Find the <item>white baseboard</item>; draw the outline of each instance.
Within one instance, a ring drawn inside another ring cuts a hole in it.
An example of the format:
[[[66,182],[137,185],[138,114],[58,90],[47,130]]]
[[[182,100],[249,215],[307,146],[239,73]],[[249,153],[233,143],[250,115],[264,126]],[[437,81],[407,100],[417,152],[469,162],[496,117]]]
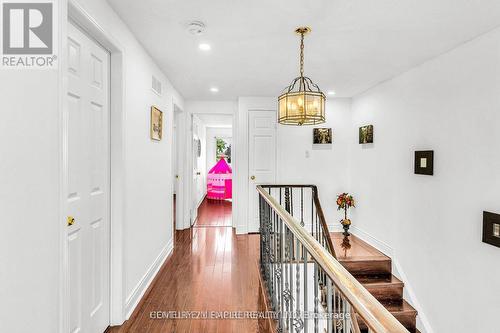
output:
[[[248,228],[247,226],[243,226],[239,225],[240,226],[236,226],[236,233],[237,235],[246,234],[248,233]]]
[[[382,241],[381,241],[370,234],[360,229],[354,225],[352,225],[350,229],[354,235],[371,245],[381,252],[388,256],[392,259],[394,259],[394,252],[393,248],[386,243]]]
[[[434,333],[432,328],[414,291],[395,254],[394,249],[384,242],[379,240],[379,239],[353,225],[351,228],[353,234],[374,247],[378,250],[391,258],[392,262],[392,271],[394,275],[404,282],[404,298],[418,311],[417,322],[417,328],[423,333]]]
[[[421,333],[434,333],[429,321],[423,310],[421,305],[406,275],[399,262],[396,258],[392,258],[393,274],[399,278],[400,280],[404,282],[404,298],[418,311],[417,320],[417,327]]]
[[[153,280],[165,261],[172,252],[173,250],[173,237],[163,249],[136,286],[126,300],[125,306],[126,320],[128,320]]]
[[[328,228],[330,232],[343,232],[343,229],[341,224],[340,223],[336,223],[332,225],[328,225]]]

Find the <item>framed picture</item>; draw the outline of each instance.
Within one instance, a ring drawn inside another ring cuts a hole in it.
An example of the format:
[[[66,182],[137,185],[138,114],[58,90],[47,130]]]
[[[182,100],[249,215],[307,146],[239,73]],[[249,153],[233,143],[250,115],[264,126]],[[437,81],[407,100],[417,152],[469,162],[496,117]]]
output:
[[[494,213],[483,211],[483,233],[482,242],[498,247],[500,247],[500,215]]]
[[[428,175],[433,175],[433,151],[429,150],[430,151],[415,151],[414,172],[415,174]]]
[[[313,131],[313,144],[332,144],[332,129],[330,128],[314,128]]]
[[[364,144],[373,143],[373,132],[374,130],[373,125],[367,125],[359,128],[359,144]]]
[[[162,138],[162,134],[163,130],[162,126],[163,122],[163,112],[154,106],[152,106],[151,109],[151,118],[150,135],[152,140],[160,141]]]

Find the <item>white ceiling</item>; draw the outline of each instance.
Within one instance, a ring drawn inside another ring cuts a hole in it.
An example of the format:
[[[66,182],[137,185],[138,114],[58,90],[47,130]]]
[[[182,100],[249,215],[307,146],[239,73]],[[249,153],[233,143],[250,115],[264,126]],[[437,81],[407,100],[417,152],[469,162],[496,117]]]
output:
[[[298,37],[292,32],[298,25],[309,25],[313,31],[306,39],[305,73],[325,91],[336,90],[336,96],[350,97],[411,68],[495,27],[500,24],[500,0],[494,0],[289,0],[249,0],[245,1],[225,0],[141,0],[108,0],[180,92],[186,99],[233,99],[239,96],[271,96],[280,94],[282,90],[298,73]],[[190,20],[201,20],[208,26],[203,36],[191,36],[184,27]],[[199,42],[208,42],[213,48],[206,53],[198,49]],[[216,95],[208,90],[213,85],[220,89]]]
[[[232,116],[230,115],[218,114],[196,114],[197,117],[208,127],[219,127],[228,128],[232,127]]]

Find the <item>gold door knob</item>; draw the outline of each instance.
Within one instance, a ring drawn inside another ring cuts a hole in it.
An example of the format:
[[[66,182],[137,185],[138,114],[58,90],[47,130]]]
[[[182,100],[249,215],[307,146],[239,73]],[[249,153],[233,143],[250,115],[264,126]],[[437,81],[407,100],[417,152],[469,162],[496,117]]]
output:
[[[67,219],[67,226],[72,226],[74,224],[75,220],[75,218],[71,216],[68,216]]]
[[[253,175],[249,178],[252,180],[255,180],[256,177]]]

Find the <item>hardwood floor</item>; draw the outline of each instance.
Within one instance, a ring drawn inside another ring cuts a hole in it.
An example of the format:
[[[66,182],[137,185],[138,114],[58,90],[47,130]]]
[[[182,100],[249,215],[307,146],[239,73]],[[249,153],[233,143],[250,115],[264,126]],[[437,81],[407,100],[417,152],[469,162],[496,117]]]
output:
[[[198,208],[198,216],[195,224],[193,225],[196,227],[220,226],[224,226],[228,227],[232,226],[232,202],[227,200],[209,200],[205,198]]]
[[[152,319],[150,314],[157,315],[156,310],[163,316],[171,311],[216,311],[219,316],[221,311],[259,311],[259,272],[258,267],[259,235],[236,235],[233,228],[223,227],[212,227],[210,228],[194,228],[183,231],[177,231],[173,254],[169,257],[133,314],[129,320],[119,327],[113,327],[108,330],[112,333],[135,332],[139,333],[168,332],[218,332],[258,332],[258,321],[254,319]]]

